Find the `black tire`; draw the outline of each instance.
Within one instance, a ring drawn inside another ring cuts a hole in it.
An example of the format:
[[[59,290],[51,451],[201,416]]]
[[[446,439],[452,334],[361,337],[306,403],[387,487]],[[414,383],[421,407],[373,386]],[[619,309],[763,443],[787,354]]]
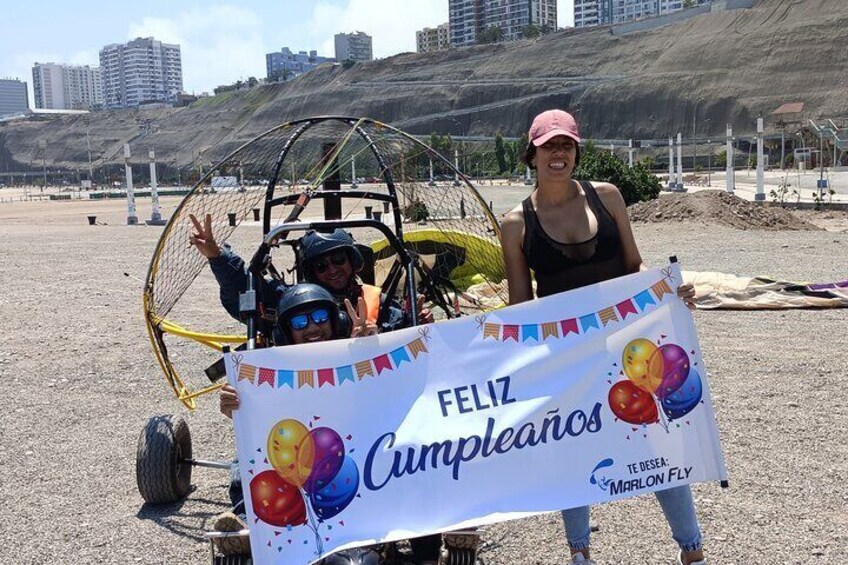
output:
[[[447,557],[444,561],[449,565],[475,565],[478,561],[477,553],[476,549],[470,549],[450,548],[447,548]]]
[[[190,491],[192,466],[182,461],[192,458],[192,445],[188,424],[180,417],[168,415],[150,418],[140,435],[137,448],[136,475],[138,490],[145,501],[152,504],[161,504],[177,502],[185,497]]]
[[[212,561],[213,565],[252,565],[252,559],[250,556],[234,555],[215,555]]]

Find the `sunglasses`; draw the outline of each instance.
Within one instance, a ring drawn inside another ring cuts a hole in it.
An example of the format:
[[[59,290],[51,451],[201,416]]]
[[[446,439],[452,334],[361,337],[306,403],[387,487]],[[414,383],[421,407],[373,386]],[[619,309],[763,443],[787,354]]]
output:
[[[313,269],[316,274],[320,274],[325,272],[331,264],[338,267],[342,266],[348,262],[347,252],[342,251],[331,254],[329,257],[317,259],[313,264]]]
[[[289,323],[290,327],[295,330],[303,330],[307,328],[311,319],[316,325],[320,325],[329,322],[329,311],[323,307],[309,312],[301,313],[290,318]]]

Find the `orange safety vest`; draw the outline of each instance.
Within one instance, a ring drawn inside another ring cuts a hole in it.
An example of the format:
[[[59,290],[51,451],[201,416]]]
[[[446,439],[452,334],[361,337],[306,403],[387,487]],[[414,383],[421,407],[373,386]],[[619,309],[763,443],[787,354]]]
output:
[[[366,305],[367,315],[367,321],[371,323],[376,323],[379,315],[382,294],[380,287],[364,284],[361,285],[362,295]]]

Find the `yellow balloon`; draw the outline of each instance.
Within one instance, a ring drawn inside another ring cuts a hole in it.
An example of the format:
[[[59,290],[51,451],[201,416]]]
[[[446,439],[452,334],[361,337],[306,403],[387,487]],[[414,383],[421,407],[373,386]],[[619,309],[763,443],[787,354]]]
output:
[[[308,429],[300,421],[293,419],[280,420],[269,433],[267,447],[268,459],[270,463],[281,477],[298,488],[303,485],[310,474],[314,458],[314,443]]]
[[[654,354],[657,350],[657,346],[650,340],[643,338],[639,338],[629,342],[624,349],[622,356],[622,363],[625,374],[637,387],[652,394],[660,385],[662,378],[662,371],[660,371],[659,379],[656,378],[656,372],[650,370],[650,361]]]

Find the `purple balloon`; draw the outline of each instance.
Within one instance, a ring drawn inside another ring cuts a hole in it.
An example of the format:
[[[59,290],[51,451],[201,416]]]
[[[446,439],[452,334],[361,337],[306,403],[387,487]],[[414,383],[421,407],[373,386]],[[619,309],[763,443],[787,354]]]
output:
[[[319,427],[310,431],[314,446],[314,458],[311,472],[304,485],[304,489],[308,492],[318,491],[331,482],[341,468],[345,453],[345,447],[342,439],[336,431],[327,427]]]
[[[662,382],[655,392],[658,398],[663,399],[677,390],[682,386],[689,374],[690,366],[690,361],[687,353],[683,348],[675,344],[667,344],[659,347],[654,353],[649,361],[649,370],[657,370],[657,364],[661,363],[662,371]]]
[[[699,373],[693,368],[691,368],[687,378],[681,387],[676,391],[672,393],[662,400],[662,407],[669,420],[677,419],[687,414],[697,406],[701,400],[703,392],[702,382]]]

